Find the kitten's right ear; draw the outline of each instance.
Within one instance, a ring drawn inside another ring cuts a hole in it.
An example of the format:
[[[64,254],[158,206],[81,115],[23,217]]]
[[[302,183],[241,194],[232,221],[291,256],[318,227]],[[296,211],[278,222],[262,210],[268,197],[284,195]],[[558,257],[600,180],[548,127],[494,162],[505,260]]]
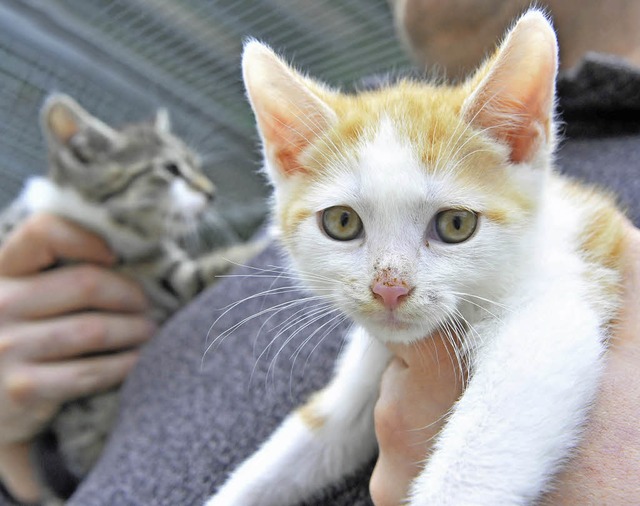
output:
[[[539,153],[552,151],[554,146],[554,131],[553,120],[555,81],[557,69],[557,42],[553,28],[543,13],[534,9],[523,15],[518,21],[494,56],[484,65],[470,81],[475,88],[463,106],[463,115],[469,122],[482,129],[505,145],[509,150],[510,160],[514,163],[531,162]]]
[[[295,71],[285,63],[268,47],[256,41],[250,41],[245,45],[242,63],[244,80],[250,102],[254,111],[268,161],[277,171],[271,177],[287,177],[307,171],[299,159],[302,152],[337,121],[336,113],[318,96],[319,87]]]
[[[77,134],[83,132],[89,136],[98,136],[110,143],[114,143],[119,134],[113,129],[87,112],[72,98],[63,94],[55,94],[48,97],[42,108],[41,119],[42,127],[47,139],[57,144],[68,145]]]

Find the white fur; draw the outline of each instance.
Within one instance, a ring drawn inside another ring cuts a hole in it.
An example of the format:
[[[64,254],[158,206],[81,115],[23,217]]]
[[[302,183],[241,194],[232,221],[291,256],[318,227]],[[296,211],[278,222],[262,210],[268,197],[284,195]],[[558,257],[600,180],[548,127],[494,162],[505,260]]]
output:
[[[55,214],[77,222],[94,231],[102,237],[108,238],[113,249],[126,256],[134,257],[148,253],[149,242],[134,233],[113,225],[107,210],[103,207],[87,201],[74,189],[70,187],[61,187],[45,177],[32,177],[27,182],[18,200],[24,202],[31,213],[42,212]]]
[[[315,215],[302,223],[295,242],[301,245],[314,244],[314,248],[303,247],[299,254],[293,254],[293,262],[298,271],[315,273],[319,276],[343,281],[328,287],[324,282],[311,280],[311,288],[332,289],[331,297],[350,316],[381,341],[415,341],[429,335],[448,315],[456,300],[447,290],[452,280],[460,279],[459,289],[479,291],[484,298],[494,299],[503,292],[504,284],[495,276],[496,271],[505,279],[513,278],[520,267],[511,260],[517,256],[512,253],[523,241],[521,229],[516,225],[506,230],[481,217],[477,237],[465,243],[451,245],[432,240],[429,247],[425,247],[430,223],[439,210],[464,204],[482,212],[491,203],[482,201],[475,190],[462,187],[447,170],[434,176],[426,173],[410,146],[402,141],[389,120],[383,119],[372,141],[361,146],[357,158],[343,160],[343,165],[334,167],[329,178],[314,183],[307,195],[307,205],[317,211],[336,205],[345,205],[355,209],[365,224],[365,235],[359,240],[338,243],[320,233]],[[397,310],[397,315],[406,325],[405,329],[384,324],[382,313],[362,313],[362,305],[374,300],[368,288],[376,272],[389,268],[399,271],[409,286],[416,287],[413,296]],[[276,206],[282,205],[287,189],[276,190]],[[478,307],[469,303],[464,317],[472,317]],[[531,179],[532,169],[521,167],[522,177]],[[531,192],[538,192],[541,184],[531,184]]]
[[[171,200],[174,204],[174,208],[189,215],[196,215],[204,209],[207,203],[203,194],[190,188],[184,179],[180,178],[177,178],[172,181],[170,186]]]
[[[485,344],[476,357],[473,378],[439,437],[436,450],[412,488],[410,505],[505,505],[530,504],[548,487],[550,479],[576,443],[599,379],[606,337],[601,330],[611,315],[598,313],[589,302],[593,295],[591,287],[585,276],[589,268],[576,252],[576,230],[580,229],[581,211],[568,203],[559,184],[553,182],[546,191],[530,262],[522,276],[523,281],[516,293],[503,301],[512,311],[502,314],[502,320],[488,320],[476,326],[476,330],[486,335]]]

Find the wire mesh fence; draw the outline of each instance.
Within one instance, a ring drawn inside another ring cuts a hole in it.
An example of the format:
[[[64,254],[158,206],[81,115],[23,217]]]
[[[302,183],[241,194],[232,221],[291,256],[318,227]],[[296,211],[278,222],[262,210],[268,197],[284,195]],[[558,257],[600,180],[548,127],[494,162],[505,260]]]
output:
[[[220,189],[219,209],[233,224],[254,223],[264,212],[265,186],[257,172],[259,161],[253,119],[244,96],[239,65],[242,41],[250,36],[266,41],[304,69],[334,85],[344,87],[366,75],[409,66],[394,34],[389,8],[384,0],[0,0],[0,205],[4,206],[18,191],[26,176],[46,171],[46,155],[38,123],[39,108],[45,96],[54,90],[72,95],[92,113],[114,125],[151,118],[159,106],[170,110],[174,130],[204,157],[206,169]]]

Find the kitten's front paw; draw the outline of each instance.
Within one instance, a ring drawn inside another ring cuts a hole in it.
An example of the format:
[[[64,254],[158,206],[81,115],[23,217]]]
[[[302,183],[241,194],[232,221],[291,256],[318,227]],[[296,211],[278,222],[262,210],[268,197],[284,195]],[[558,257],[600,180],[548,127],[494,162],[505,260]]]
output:
[[[239,502],[235,501],[231,498],[225,497],[220,491],[209,498],[206,502],[204,506],[235,506],[240,504]]]

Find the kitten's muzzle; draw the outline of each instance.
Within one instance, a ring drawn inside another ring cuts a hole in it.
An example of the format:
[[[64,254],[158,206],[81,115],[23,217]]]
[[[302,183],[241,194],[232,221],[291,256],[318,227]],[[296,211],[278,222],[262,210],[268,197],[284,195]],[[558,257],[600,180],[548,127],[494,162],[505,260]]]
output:
[[[383,304],[385,308],[392,310],[397,308],[409,295],[413,288],[403,279],[393,274],[393,272],[388,270],[384,270],[374,279],[371,285],[371,289],[373,296]]]
[[[202,194],[206,199],[209,204],[214,200],[216,193],[216,189],[213,183],[207,178],[203,176],[199,176],[194,178],[190,183],[194,190]]]

